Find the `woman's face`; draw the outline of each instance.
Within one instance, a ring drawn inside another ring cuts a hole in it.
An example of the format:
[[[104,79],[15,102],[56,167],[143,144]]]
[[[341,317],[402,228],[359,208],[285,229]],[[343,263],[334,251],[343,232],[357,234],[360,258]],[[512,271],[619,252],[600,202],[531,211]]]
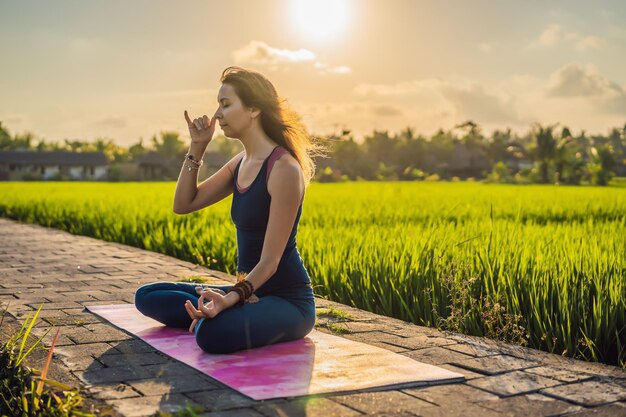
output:
[[[252,117],[252,110],[245,107],[235,92],[234,88],[229,83],[223,83],[219,90],[217,99],[219,104],[219,107],[214,115],[217,119],[225,135],[231,137],[239,137],[238,133],[246,129],[251,125]]]

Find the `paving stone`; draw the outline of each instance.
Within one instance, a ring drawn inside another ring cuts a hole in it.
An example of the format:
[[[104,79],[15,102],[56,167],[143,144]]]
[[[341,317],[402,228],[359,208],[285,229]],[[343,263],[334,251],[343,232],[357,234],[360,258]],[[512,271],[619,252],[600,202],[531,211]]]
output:
[[[41,319],[53,326],[63,326],[82,325],[94,323],[102,323],[101,319],[94,315],[89,316],[85,315],[81,316],[72,315],[68,315],[64,312],[60,312],[56,317],[52,317],[47,315]]]
[[[59,358],[73,370],[83,370],[92,365],[104,367],[93,357],[97,357],[114,349],[106,343],[92,343],[88,344],[65,346],[55,347],[54,356]]]
[[[247,409],[237,409],[204,413],[197,415],[200,417],[263,417],[263,415],[256,411],[252,409]]]
[[[254,409],[258,411],[263,415],[269,417],[282,417],[286,416],[293,417],[326,417],[339,416],[343,417],[356,416],[361,416],[361,413],[334,401],[334,397],[327,398],[321,397],[314,397],[312,398],[300,398],[287,401],[283,400],[273,403],[255,406]]]
[[[336,321],[336,323],[341,323],[341,326],[345,328],[348,331],[352,333],[380,331],[382,326],[378,323],[367,322],[345,321]]]
[[[481,406],[501,413],[502,416],[521,416],[544,417],[560,415],[575,412],[583,409],[582,407],[548,397],[538,394],[528,394],[504,398],[503,400],[479,403]]]
[[[611,404],[570,414],[566,415],[569,417],[623,417],[626,415],[626,405],[619,403],[613,403]]]
[[[31,335],[36,337],[38,341],[38,339],[43,336],[43,338],[40,343],[42,343],[46,346],[51,346],[53,340],[56,334],[56,330],[51,327],[44,328],[40,327],[33,327],[31,330]],[[64,334],[64,331],[60,328],[61,329],[54,348],[61,346],[75,345],[74,341],[69,338],[68,335]],[[50,330],[44,337],[44,335],[49,328]]]
[[[170,361],[170,362],[159,364],[146,365],[142,367],[151,377],[158,378],[165,378],[185,376],[198,371],[185,364],[181,362],[175,361]]]
[[[400,391],[389,390],[385,391],[359,393],[344,395],[337,395],[330,397],[333,401],[344,405],[364,413],[380,413],[384,412],[391,413],[414,412],[421,409],[432,407],[432,405],[418,398]]]
[[[165,413],[172,413],[185,408],[186,403],[193,403],[190,399],[181,394],[174,394],[163,396],[135,397],[109,401],[114,405],[116,410],[126,417],[146,417],[154,415],[156,411],[161,411]]]
[[[182,378],[172,378],[165,382],[161,380],[153,379],[131,380],[125,381],[137,391],[143,395],[147,396],[160,395],[166,394],[172,392],[182,393],[202,391],[206,391],[214,389],[223,389],[219,385],[208,381],[208,379],[197,375],[190,374]]]
[[[427,336],[432,337],[447,337],[444,332],[438,329],[434,328],[421,326],[410,323],[397,319],[388,316],[385,320],[396,325],[397,329],[395,329],[393,333],[401,336],[408,337],[413,337],[417,335]]]
[[[435,417],[463,417],[467,416],[492,417],[502,417],[501,413],[484,407],[482,403],[470,403],[463,401],[456,401],[448,399],[448,402],[436,406],[432,405],[424,407],[413,412],[420,416]]]
[[[462,374],[466,379],[467,380],[469,380],[477,378],[482,378],[486,377],[484,374],[476,373],[463,368],[458,367],[451,364],[440,364],[439,367],[450,370],[451,371]]]
[[[101,296],[110,295],[110,294],[97,290],[92,291],[74,291],[65,293],[51,294],[47,293],[45,298],[51,302],[73,301],[78,303],[82,305],[86,302],[97,300],[97,296]]]
[[[626,399],[626,386],[617,383],[596,381],[588,381],[565,385],[558,386],[544,389],[541,393],[556,398],[565,400],[586,406],[596,406]]]
[[[390,344],[384,342],[370,341],[369,344],[378,347],[397,353],[401,353],[409,351],[406,348]]]
[[[563,384],[563,382],[541,376],[520,371],[513,371],[511,372],[489,377],[476,379],[467,382],[467,384],[502,396],[509,396],[533,392],[538,390]]]
[[[89,387],[89,392],[96,397],[105,400],[114,400],[126,398],[136,397],[140,397],[142,395],[134,390],[130,385],[123,383],[118,384],[114,383],[112,384],[106,384]]]
[[[91,385],[95,385],[116,383],[121,381],[142,379],[154,377],[149,371],[142,367],[132,366],[121,366],[117,367],[99,368],[95,369],[89,368],[83,371],[75,371],[74,374],[82,380],[86,384]]]
[[[218,389],[216,390],[188,393],[184,394],[193,400],[193,401],[206,407],[206,411],[220,411],[234,408],[249,407],[255,405],[257,402],[231,389]]]
[[[490,356],[494,355],[501,354],[501,351],[493,348],[487,348],[479,345],[462,343],[456,343],[458,344],[446,345],[446,349],[448,349],[469,355],[475,357],[481,357]]]
[[[434,347],[432,348],[420,349],[413,351],[403,353],[403,355],[407,356],[416,360],[422,362],[434,365],[457,362],[470,358],[471,356],[461,353],[438,347]]]
[[[84,371],[88,369],[93,372],[95,370],[104,368],[105,367],[90,355],[78,355],[71,357],[61,357],[61,361],[72,371]]]
[[[51,309],[55,310],[73,308],[77,308],[82,307],[82,305],[72,301],[67,302],[57,302],[43,303],[42,310]],[[39,308],[40,304],[39,302],[35,302],[31,303],[26,303],[35,309]]]
[[[339,335],[344,338],[369,344],[372,342],[382,343],[380,342],[390,343],[388,341],[397,337],[381,331],[371,331],[373,332],[349,333]],[[317,330],[330,334],[337,335],[337,333],[323,327],[318,327]]]
[[[571,382],[578,382],[594,378],[593,374],[589,374],[577,372],[573,372],[567,369],[561,368],[554,366],[541,366],[525,369],[524,372],[525,372],[548,377],[561,381],[570,383]]]
[[[413,350],[451,345],[455,345],[457,343],[455,341],[438,337],[430,337],[423,335],[418,335],[411,337],[396,337],[392,339],[386,340],[387,343],[391,343],[398,346]]]
[[[134,337],[118,329],[107,323],[95,323],[83,326],[83,330],[72,332],[67,335],[78,344],[89,343],[118,341],[132,339]]]
[[[421,399],[430,403],[442,406],[451,402],[451,398],[457,399],[464,403],[478,403],[489,402],[499,400],[500,396],[470,386],[465,383],[454,383],[456,384],[435,385],[431,386],[402,389],[401,391]]]
[[[140,339],[130,339],[122,341],[109,343],[113,348],[122,353],[128,353],[151,352],[156,352],[157,350],[153,347]]]
[[[559,356],[562,362],[561,366],[569,370],[576,372],[582,372],[596,376],[620,380],[626,380],[626,369],[621,368],[600,363],[588,362],[578,360],[574,360],[570,358],[563,358]]]
[[[172,359],[159,353],[154,352],[132,353],[119,353],[115,352],[113,353],[110,352],[97,356],[97,360],[105,366],[107,367],[118,366],[145,365],[164,364],[172,361]]]
[[[506,355],[495,355],[486,357],[455,361],[451,364],[464,368],[488,375],[496,375],[501,373],[533,367],[540,365],[538,363]]]

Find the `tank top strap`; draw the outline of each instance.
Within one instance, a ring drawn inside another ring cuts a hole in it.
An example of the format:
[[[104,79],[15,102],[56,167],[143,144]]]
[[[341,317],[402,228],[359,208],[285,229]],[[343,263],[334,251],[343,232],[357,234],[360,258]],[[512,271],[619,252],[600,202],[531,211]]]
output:
[[[267,164],[268,162],[266,177],[266,184],[269,179],[269,176],[275,162],[283,155],[289,152],[282,146],[278,146],[272,153],[268,158]]]
[[[266,178],[266,185],[268,182],[270,173],[273,167],[275,162],[283,155],[290,152],[287,149],[281,146],[278,146],[272,153],[268,158],[267,163],[268,163],[267,167]],[[304,192],[303,195],[301,199],[300,203],[301,205],[304,199]]]

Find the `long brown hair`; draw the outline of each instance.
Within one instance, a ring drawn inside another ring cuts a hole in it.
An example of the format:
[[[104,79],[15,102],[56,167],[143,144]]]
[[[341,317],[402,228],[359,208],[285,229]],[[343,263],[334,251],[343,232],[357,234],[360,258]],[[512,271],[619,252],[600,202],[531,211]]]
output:
[[[264,76],[258,72],[231,65],[222,72],[220,82],[231,84],[245,107],[254,107],[260,109],[261,125],[266,135],[274,141],[288,150],[293,157],[297,160],[302,169],[306,188],[315,175],[315,164],[312,156],[324,155],[327,149],[323,138],[309,134],[299,114],[287,105],[287,99],[279,97],[273,84]]]

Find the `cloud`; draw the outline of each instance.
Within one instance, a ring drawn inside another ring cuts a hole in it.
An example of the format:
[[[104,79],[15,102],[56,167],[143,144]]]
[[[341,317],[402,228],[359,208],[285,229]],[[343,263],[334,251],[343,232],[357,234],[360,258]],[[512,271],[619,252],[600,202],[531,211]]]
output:
[[[285,49],[278,49],[270,46],[263,42],[255,41],[251,41],[250,43],[233,52],[233,57],[236,62],[240,62],[245,61],[260,64],[270,64],[282,62],[289,62],[293,63],[311,61],[315,61],[315,54],[308,50],[302,48],[296,51],[292,51]]]
[[[108,116],[93,122],[95,126],[106,128],[126,128],[128,125],[128,121],[126,117],[122,116]]]
[[[565,99],[574,99],[578,98],[587,99],[594,109],[610,113],[622,114],[626,114],[626,89],[616,82],[610,80],[598,73],[596,69],[590,65],[584,68],[578,64],[570,63],[551,74],[549,82],[545,88],[545,93],[547,97]]]
[[[541,48],[552,47],[564,44],[570,44],[580,51],[584,51],[591,49],[600,48],[606,44],[606,39],[593,35],[587,35],[585,36],[573,31],[568,31],[558,24],[552,23],[547,26],[539,35],[538,37],[530,42],[527,47],[532,49],[537,48]]]
[[[414,103],[418,102],[426,109],[434,110],[438,114],[448,115],[453,114],[463,118],[471,118],[480,122],[519,123],[520,119],[515,109],[514,101],[508,94],[488,92],[480,84],[468,82],[458,84],[435,78],[414,80],[392,84],[359,84],[354,89],[355,94],[363,96],[371,96],[383,98],[403,98]]]
[[[403,116],[403,111],[400,107],[392,105],[386,104],[374,104],[370,106],[370,112],[375,115],[384,117],[393,116]]]
[[[599,96],[624,94],[624,91],[620,85],[609,80],[596,72],[592,65],[585,68],[577,64],[571,63],[554,72],[550,77],[550,80],[546,88],[547,95],[553,97],[578,97]]]
[[[505,97],[485,91],[481,85],[473,83],[471,85],[462,87],[449,84],[446,84],[441,87],[442,93],[459,107],[460,111],[468,117],[483,122],[508,123],[518,123],[521,121],[515,109],[514,103],[514,99]]]
[[[273,47],[264,42],[253,40],[246,45],[232,52],[233,60],[237,63],[247,63],[266,66],[273,70],[287,69],[289,65],[312,64],[315,69],[322,75],[329,74],[346,74],[351,73],[351,69],[346,66],[331,67],[329,64],[319,60],[314,52],[308,50],[303,48],[296,50],[281,49]]]
[[[587,37],[582,37],[577,40],[575,45],[577,49],[584,51],[584,50],[598,48],[603,47],[606,42],[604,39],[596,36],[585,36]]]

